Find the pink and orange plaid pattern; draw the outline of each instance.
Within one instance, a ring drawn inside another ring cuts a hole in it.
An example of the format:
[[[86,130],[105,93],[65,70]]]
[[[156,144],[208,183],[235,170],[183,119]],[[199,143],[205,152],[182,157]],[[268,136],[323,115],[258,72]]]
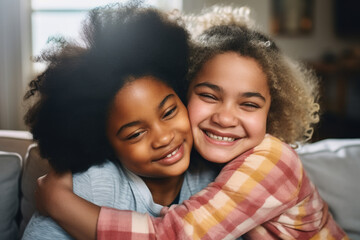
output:
[[[181,204],[168,209],[164,208],[162,217],[155,218],[148,215],[130,211],[123,211],[102,207],[98,221],[97,232],[98,239],[235,239],[243,234],[243,239],[348,239],[345,233],[336,223],[329,212],[326,204],[321,198],[316,189],[307,176],[300,160],[296,153],[291,147],[272,136],[266,135],[262,143],[227,164],[213,183],[209,184],[206,188]]]

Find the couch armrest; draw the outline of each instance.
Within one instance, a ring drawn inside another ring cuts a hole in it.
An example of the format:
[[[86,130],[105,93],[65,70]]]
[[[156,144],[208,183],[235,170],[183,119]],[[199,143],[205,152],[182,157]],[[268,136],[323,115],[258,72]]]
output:
[[[23,168],[23,172],[21,180],[21,191],[22,193],[20,206],[22,218],[20,225],[20,236],[22,236],[26,226],[30,220],[32,215],[35,210],[35,206],[34,193],[36,186],[36,182],[37,178],[47,173],[49,169],[49,165],[47,160],[42,158],[39,153],[38,146],[34,143],[35,144],[30,145],[25,159],[24,160]]]
[[[0,151],[9,152],[14,152],[19,153],[23,160],[24,159],[28,148],[31,143],[33,143],[33,139],[31,133],[27,131],[5,130],[0,130]]]

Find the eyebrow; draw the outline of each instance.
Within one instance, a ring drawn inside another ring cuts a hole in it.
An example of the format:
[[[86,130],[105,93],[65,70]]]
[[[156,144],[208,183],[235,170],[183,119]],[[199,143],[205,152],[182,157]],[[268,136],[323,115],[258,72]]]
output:
[[[126,128],[127,128],[141,124],[141,121],[132,121],[134,122],[130,122],[125,124],[120,127],[116,134],[117,135]],[[166,96],[160,103],[157,108],[160,109],[161,109],[170,98],[175,97],[175,95],[174,94],[170,94]]]
[[[199,83],[194,86],[194,88],[203,87],[207,87],[212,89],[213,90],[218,92],[222,92],[222,90],[219,86],[206,82],[201,82],[203,83]]]
[[[170,94],[166,96],[160,103],[158,107],[158,109],[161,109],[169,99],[175,97],[175,95],[174,94]]]
[[[210,88],[215,91],[219,92],[223,92],[222,88],[221,88],[218,86],[207,82],[204,82],[197,84],[193,87],[195,88],[200,87],[206,87]],[[264,101],[266,101],[265,97],[258,92],[246,92],[239,95],[242,97],[244,97],[248,98],[253,97],[257,97],[263,100]]]
[[[116,136],[122,131],[126,128],[131,127],[137,125],[141,123],[140,121],[132,121],[134,122],[127,123],[120,127],[116,134]]]
[[[266,101],[265,97],[258,92],[246,92],[240,95],[247,98],[253,97],[257,97],[261,99],[265,102]]]

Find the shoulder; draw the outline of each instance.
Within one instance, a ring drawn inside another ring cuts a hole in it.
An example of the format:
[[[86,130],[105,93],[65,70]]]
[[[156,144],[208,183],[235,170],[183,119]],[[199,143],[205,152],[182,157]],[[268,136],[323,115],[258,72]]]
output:
[[[279,161],[284,161],[293,164],[301,164],[301,162],[295,150],[289,145],[277,138],[269,134],[266,134],[266,135],[262,142],[257,146],[249,152],[251,155],[262,157],[266,157],[270,160],[274,161],[275,164]]]
[[[127,186],[128,180],[121,168],[116,164],[112,162],[107,160],[106,162],[100,165],[93,166],[86,171],[82,173],[74,174],[73,181],[74,193],[87,200],[99,205],[104,205],[111,206],[117,197],[118,189],[121,189],[122,186]]]
[[[255,151],[261,151],[259,150],[268,151],[275,151],[273,152],[282,151],[285,147],[285,150],[290,150],[290,151],[295,153],[296,154],[294,150],[291,147],[291,146],[280,140],[280,139],[269,134],[266,134],[263,140],[259,145],[254,148]]]
[[[106,161],[106,162],[100,165],[93,166],[88,169],[87,171],[80,173],[74,174],[73,178],[74,186],[74,191],[80,190],[80,187],[82,187],[90,189],[98,185],[102,185],[104,184],[105,186],[111,184],[119,178],[120,174],[119,167],[112,162],[108,161]]]
[[[87,170],[85,172],[74,174],[74,177],[78,176],[80,177],[85,176],[98,177],[104,173],[111,174],[109,175],[119,174],[119,169],[118,165],[113,162],[107,160],[103,163],[98,165],[95,165],[91,167]],[[101,177],[105,177],[107,176],[103,176]]]
[[[284,185],[288,184],[291,185],[299,190],[299,188],[302,184],[304,176],[304,170],[303,165],[298,155],[294,149],[289,145],[277,138],[267,133],[262,143],[255,147],[245,161],[251,162],[255,162],[258,169],[262,169],[270,176],[274,179],[278,178]]]
[[[66,239],[72,239],[65,231],[50,218],[49,217],[45,217],[41,215],[36,212],[37,213],[34,213],[31,219],[24,232],[22,239],[25,240],[32,240],[34,239],[41,240]]]
[[[267,133],[262,142],[257,146],[243,154],[227,164],[224,168],[227,172],[235,171],[246,172],[254,172],[261,173],[262,176],[275,177],[277,178],[281,176],[285,178],[292,179],[293,182],[297,182],[296,186],[302,181],[303,175],[303,165],[297,153],[287,144],[275,137],[268,134]]]
[[[108,160],[105,161],[105,162],[99,165],[95,165],[91,167],[86,171],[81,173],[74,174],[74,181],[81,181],[84,179],[93,178],[91,179],[108,178],[106,177],[111,178],[111,177],[119,175],[119,166],[114,163]]]

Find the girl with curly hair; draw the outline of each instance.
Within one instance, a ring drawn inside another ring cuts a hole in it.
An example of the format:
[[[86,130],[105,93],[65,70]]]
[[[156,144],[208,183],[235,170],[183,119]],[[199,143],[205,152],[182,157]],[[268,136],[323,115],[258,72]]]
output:
[[[181,202],[199,191],[215,178],[218,171],[209,168],[205,161],[193,161],[188,170],[193,140],[186,108],[176,93],[187,73],[189,48],[187,32],[175,22],[168,19],[159,11],[133,3],[126,5],[112,5],[92,10],[84,27],[84,35],[85,44],[58,39],[53,48],[45,52],[42,57],[48,64],[47,69],[30,83],[30,89],[25,98],[34,101],[24,118],[38,144],[41,156],[47,159],[57,174],[70,171],[74,174],[73,183],[74,192],[81,197],[98,205],[149,213],[154,216],[158,216],[163,206]],[[72,239],[69,235],[50,218],[35,213],[26,228],[22,239]],[[65,196],[59,196],[59,200],[66,202]],[[73,220],[77,221],[75,214]]]
[[[225,8],[226,17],[215,22],[211,12],[199,17],[194,25],[207,18],[211,20],[210,27],[195,38],[191,55],[187,106],[194,139],[194,146],[198,153],[206,160],[224,165],[217,178],[203,190],[182,203],[162,210],[163,217],[154,218],[145,214],[102,207],[99,213],[99,207],[83,202],[70,192],[70,200],[85,209],[98,214],[97,225],[87,225],[85,232],[77,231],[77,238],[95,238],[94,229],[97,228],[97,239],[234,239],[242,236],[247,239],[348,239],[345,233],[336,223],[329,212],[327,206],[308,177],[298,156],[289,144],[295,146],[310,139],[315,125],[319,119],[318,91],[317,80],[314,74],[304,66],[286,57],[269,37],[237,21],[236,14],[242,12],[237,9]],[[57,221],[73,222],[64,213],[56,216]],[[213,14],[224,13],[222,9],[213,8]],[[54,213],[50,206],[47,211]],[[77,226],[71,225],[72,232]]]

